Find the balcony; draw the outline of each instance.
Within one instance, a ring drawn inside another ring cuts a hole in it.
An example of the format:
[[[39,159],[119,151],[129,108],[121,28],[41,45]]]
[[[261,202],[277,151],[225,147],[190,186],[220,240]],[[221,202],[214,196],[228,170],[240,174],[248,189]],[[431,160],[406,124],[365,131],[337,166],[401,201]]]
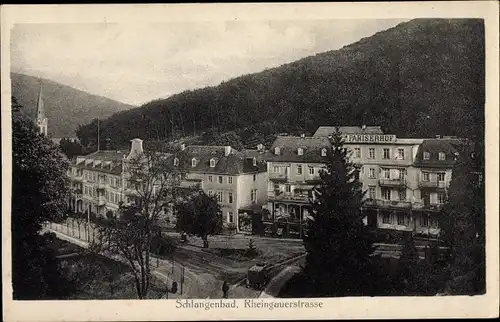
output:
[[[365,200],[365,205],[370,206],[374,206],[384,208],[408,208],[408,210],[411,206],[411,202],[410,201],[390,200],[368,199]]]
[[[81,174],[78,174],[74,175],[70,175],[70,179],[74,181],[81,182],[83,182],[83,175]]]
[[[404,178],[397,178],[395,179],[379,179],[379,184],[380,186],[393,187],[401,187],[405,185],[405,181]]]
[[[419,183],[419,187],[422,188],[432,188],[443,189],[447,187],[447,183],[444,181],[426,181],[420,180]]]
[[[270,172],[269,175],[269,180],[274,181],[280,182],[284,182],[288,181],[288,174],[286,173],[278,173]]]
[[[132,196],[137,196],[138,194],[137,190],[134,188],[126,188],[125,191],[125,195]]]
[[[99,182],[96,184],[97,188],[98,189],[106,189],[108,185],[104,182]]]
[[[101,196],[97,198],[97,202],[98,206],[105,206],[106,204],[106,198],[102,196]]]
[[[285,193],[277,191],[270,191],[269,190],[268,195],[269,200],[288,202],[303,203],[307,203],[308,205],[310,198],[307,193]]]

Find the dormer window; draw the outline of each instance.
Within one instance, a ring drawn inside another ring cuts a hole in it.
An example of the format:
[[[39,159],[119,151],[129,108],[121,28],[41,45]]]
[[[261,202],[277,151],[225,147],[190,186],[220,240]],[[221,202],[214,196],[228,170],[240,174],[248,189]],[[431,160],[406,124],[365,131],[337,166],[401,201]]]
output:
[[[302,148],[298,148],[297,152],[299,156],[300,154],[300,156],[303,155],[303,149]]]
[[[216,160],[212,158],[211,160],[210,158],[210,167],[213,167],[211,168],[215,167],[216,163]]]
[[[439,152],[438,157],[440,161],[442,161],[446,160],[446,154],[443,152]]]
[[[423,160],[430,160],[430,153],[428,152],[424,152],[423,155]]]
[[[275,151],[274,151],[276,155],[279,155],[280,153],[280,148],[279,147],[275,147]]]
[[[194,157],[191,161],[192,168],[193,167],[195,167],[197,163],[197,161]]]
[[[253,166],[257,166],[257,161],[255,157],[252,159]]]
[[[174,166],[178,166],[179,164],[179,159],[178,158],[174,158],[173,164]]]
[[[321,149],[321,156],[323,156],[323,157],[327,155],[327,152],[325,148]]]

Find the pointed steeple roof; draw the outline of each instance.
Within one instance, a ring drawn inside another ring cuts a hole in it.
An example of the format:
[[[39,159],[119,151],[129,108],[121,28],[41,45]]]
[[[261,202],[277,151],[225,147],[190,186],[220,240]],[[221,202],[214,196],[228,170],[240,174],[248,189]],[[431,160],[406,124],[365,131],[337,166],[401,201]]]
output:
[[[42,121],[46,118],[42,92],[43,87],[42,86],[42,82],[40,78],[40,89],[37,104],[37,120],[38,122]]]

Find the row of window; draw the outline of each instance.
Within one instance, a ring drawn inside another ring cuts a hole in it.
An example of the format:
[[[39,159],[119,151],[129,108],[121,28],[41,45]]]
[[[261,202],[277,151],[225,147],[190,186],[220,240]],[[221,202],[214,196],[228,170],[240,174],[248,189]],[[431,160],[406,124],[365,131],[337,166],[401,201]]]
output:
[[[443,152],[439,152],[438,155],[438,160],[442,161],[446,160],[446,154]],[[423,154],[423,160],[430,160],[431,154],[430,152],[424,151]]]
[[[216,196],[217,201],[222,203],[227,201],[228,205],[229,204],[235,203],[234,202],[233,192],[229,192],[225,193],[224,191],[218,191],[208,190],[208,195],[212,196]],[[252,189],[250,192],[250,200],[253,201],[257,201],[257,189]]]
[[[217,182],[220,184],[226,183],[229,184],[233,184],[233,177],[231,176],[227,176],[227,180],[224,180],[224,178],[225,176],[216,176],[217,178]],[[214,181],[214,176],[210,175],[208,177],[208,181],[209,183],[213,183]],[[255,178],[255,175],[254,176]]]
[[[392,225],[396,224],[400,226],[409,226],[410,222],[410,218],[408,214],[399,213],[395,215],[391,213],[383,213],[382,216],[382,224],[388,224]],[[424,215],[417,216],[420,227],[427,227],[438,228],[439,226],[437,218]]]
[[[109,191],[106,191],[105,194],[106,200],[112,203],[117,204],[122,200],[121,194]]]
[[[121,186],[121,178],[113,176],[108,176],[94,172],[92,172],[84,171],[83,175],[85,180],[93,182],[99,182],[103,184],[108,184],[112,186],[117,187]]]
[[[297,155],[302,156],[304,153],[304,149],[302,148],[298,148],[297,151]],[[278,155],[281,153],[281,148],[279,147],[275,147],[274,152],[277,156]],[[321,156],[323,156],[323,157],[327,155],[327,150],[326,148],[322,148],[320,154],[321,152]]]
[[[443,191],[439,193],[424,195],[425,200],[432,204],[444,204],[446,201],[446,195]],[[394,189],[386,188],[381,188],[381,196],[382,200],[391,201],[392,191]],[[398,189],[398,199],[395,201],[407,201],[407,189]],[[376,186],[369,186],[368,191],[368,199],[377,199]]]
[[[97,187],[93,187],[86,185],[84,185],[83,188],[83,194],[88,196],[95,197],[93,198],[98,197]]]
[[[394,155],[394,159],[399,160],[404,160],[405,158],[405,149],[403,148],[398,148],[396,154]],[[387,160],[391,159],[391,155],[390,150],[392,149],[387,148],[383,148],[381,157],[383,160]],[[377,158],[376,149],[377,148],[369,148],[368,151],[368,159],[375,159]],[[357,159],[361,159],[362,157],[361,148],[354,148],[353,154],[353,158]]]
[[[303,173],[303,166],[301,165],[297,165],[295,166],[296,174],[298,175],[302,175]],[[315,175],[317,171],[314,167],[310,166],[308,166],[308,174],[312,176],[314,176]],[[273,166],[273,172],[276,173],[280,173],[282,167],[278,166]],[[285,174],[289,173],[288,172],[288,168],[287,167],[283,167],[285,168]]]

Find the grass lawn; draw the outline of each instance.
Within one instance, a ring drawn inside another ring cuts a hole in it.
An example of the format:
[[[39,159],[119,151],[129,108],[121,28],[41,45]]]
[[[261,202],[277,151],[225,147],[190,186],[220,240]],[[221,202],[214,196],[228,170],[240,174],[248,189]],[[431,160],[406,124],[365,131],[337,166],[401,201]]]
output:
[[[66,279],[64,282],[71,284],[72,293],[64,300],[87,300],[126,299],[137,299],[133,274],[128,266],[120,262],[115,261],[105,257],[86,253],[84,250],[68,242],[57,239],[52,243],[51,247],[56,248],[58,255],[72,253],[76,253],[75,256],[60,258],[59,261],[61,271]],[[153,277],[153,285],[152,285],[149,298],[154,299],[162,298],[165,293],[165,285]]]

